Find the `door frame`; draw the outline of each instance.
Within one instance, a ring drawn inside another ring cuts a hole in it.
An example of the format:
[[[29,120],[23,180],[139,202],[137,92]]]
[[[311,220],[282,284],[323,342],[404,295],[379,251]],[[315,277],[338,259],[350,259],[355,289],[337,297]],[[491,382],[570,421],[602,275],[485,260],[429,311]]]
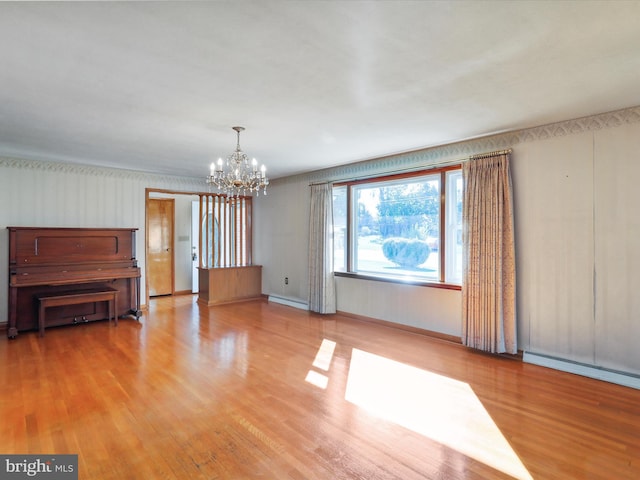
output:
[[[148,240],[148,204],[150,198],[176,198],[176,196],[196,196],[208,194],[206,192],[200,191],[183,191],[167,189],[153,188],[146,187],[145,190],[145,235],[144,252],[145,264],[144,268],[145,286],[145,305],[149,306],[149,298],[148,271],[147,267],[148,263],[148,254],[147,250]],[[175,241],[176,234],[180,234],[175,229],[175,213],[174,215],[174,239],[171,241]],[[174,267],[174,278],[172,278],[172,285],[174,285],[175,279],[175,264]],[[175,248],[173,248],[174,261],[175,263]]]

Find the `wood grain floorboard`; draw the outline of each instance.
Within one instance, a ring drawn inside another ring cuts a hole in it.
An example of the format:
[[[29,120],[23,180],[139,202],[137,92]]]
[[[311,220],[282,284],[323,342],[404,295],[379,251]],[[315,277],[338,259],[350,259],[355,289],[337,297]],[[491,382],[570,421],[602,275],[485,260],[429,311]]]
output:
[[[16,340],[0,339],[0,454],[78,454],[80,479],[375,479],[640,479],[640,391],[469,350],[445,341],[340,315],[322,316],[263,300],[207,308],[197,304],[194,297],[187,295],[153,299],[140,322],[122,318],[117,327],[106,321],[68,327],[50,328],[42,339],[36,332],[21,333]]]

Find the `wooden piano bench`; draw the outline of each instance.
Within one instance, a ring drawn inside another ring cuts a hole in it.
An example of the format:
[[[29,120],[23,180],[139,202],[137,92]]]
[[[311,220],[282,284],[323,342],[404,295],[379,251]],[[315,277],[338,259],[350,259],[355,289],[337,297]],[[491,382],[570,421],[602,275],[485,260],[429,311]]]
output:
[[[110,321],[113,316],[116,327],[118,322],[117,313],[117,290],[109,287],[89,290],[79,290],[64,292],[47,293],[37,297],[39,304],[38,322],[39,324],[39,335],[43,338],[45,327],[45,312],[47,307],[63,306],[99,302],[104,301],[108,302],[108,320]]]

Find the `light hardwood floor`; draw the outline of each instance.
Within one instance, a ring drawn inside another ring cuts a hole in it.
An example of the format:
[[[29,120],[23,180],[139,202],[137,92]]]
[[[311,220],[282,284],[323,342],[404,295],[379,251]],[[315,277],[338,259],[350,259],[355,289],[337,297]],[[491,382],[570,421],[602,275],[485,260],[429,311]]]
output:
[[[261,300],[209,308],[198,306],[191,295],[152,300],[140,323],[122,318],[117,327],[106,322],[47,329],[43,339],[36,332],[22,333],[14,340],[0,339],[0,453],[78,453],[80,479],[472,479],[640,479],[640,391],[472,351],[444,341],[338,315],[326,317]]]

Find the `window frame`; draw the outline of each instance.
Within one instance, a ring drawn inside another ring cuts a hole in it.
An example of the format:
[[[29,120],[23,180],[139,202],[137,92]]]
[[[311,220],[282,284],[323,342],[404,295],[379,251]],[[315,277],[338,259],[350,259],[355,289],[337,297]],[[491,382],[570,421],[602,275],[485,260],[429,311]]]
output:
[[[429,287],[456,290],[461,290],[461,284],[451,282],[446,280],[446,251],[448,243],[446,239],[447,217],[447,172],[463,169],[461,163],[442,167],[438,167],[397,174],[391,174],[364,178],[344,181],[334,182],[333,187],[346,187],[346,230],[344,251],[345,257],[346,271],[334,271],[335,276],[393,283],[406,284]],[[438,247],[439,263],[438,280],[395,277],[382,274],[378,275],[372,272],[363,273],[354,270],[354,251],[357,247],[354,242],[357,236],[354,231],[353,206],[353,187],[368,184],[373,185],[386,182],[394,182],[417,177],[439,175],[440,189],[440,205]]]

